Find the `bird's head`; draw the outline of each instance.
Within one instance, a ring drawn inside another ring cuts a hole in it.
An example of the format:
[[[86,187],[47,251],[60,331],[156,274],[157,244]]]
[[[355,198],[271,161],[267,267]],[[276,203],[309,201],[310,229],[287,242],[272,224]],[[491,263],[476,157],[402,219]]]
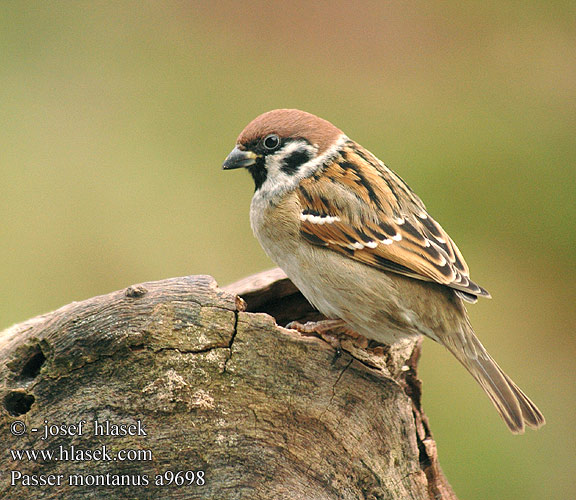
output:
[[[255,181],[255,190],[265,189],[274,191],[278,189],[285,190],[296,186],[299,180],[312,174],[319,166],[318,159],[345,135],[331,123],[312,114],[294,109],[278,109],[260,115],[247,125],[236,140],[236,145],[223,164],[223,169],[228,170],[246,167]]]

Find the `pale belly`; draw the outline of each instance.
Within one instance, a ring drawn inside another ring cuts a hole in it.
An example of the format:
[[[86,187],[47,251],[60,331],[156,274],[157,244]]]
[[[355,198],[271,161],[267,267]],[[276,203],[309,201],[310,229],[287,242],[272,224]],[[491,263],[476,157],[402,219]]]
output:
[[[351,259],[346,260],[338,254],[325,248],[308,245],[290,249],[280,240],[261,242],[270,258],[278,264],[312,305],[328,318],[343,319],[358,333],[382,343],[390,344],[404,338],[425,334],[434,338],[433,331],[423,327],[416,312],[407,307],[402,299],[402,285],[405,280],[415,281],[409,278],[399,277],[392,277],[387,273],[378,271]]]

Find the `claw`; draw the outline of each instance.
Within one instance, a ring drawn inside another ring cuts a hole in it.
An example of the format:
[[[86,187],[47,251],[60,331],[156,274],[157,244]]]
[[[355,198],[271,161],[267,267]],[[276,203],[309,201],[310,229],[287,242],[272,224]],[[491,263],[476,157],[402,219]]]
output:
[[[317,334],[321,336],[326,333],[332,331],[343,331],[349,329],[343,320],[326,320],[315,322],[308,322],[304,324],[294,321],[289,323],[285,328],[294,329],[302,333],[313,334]]]
[[[334,354],[332,361],[331,360],[331,365],[335,365],[342,355],[342,350],[340,346],[336,346],[338,347],[335,347]]]
[[[305,335],[311,335],[320,337],[334,348],[335,352],[332,365],[342,356],[342,351],[341,342],[342,338],[350,337],[354,340],[355,344],[361,344],[360,347],[368,347],[367,339],[353,331],[343,320],[334,319],[332,320],[326,320],[315,322],[308,322],[304,324],[294,321],[288,324],[286,328],[296,330]]]

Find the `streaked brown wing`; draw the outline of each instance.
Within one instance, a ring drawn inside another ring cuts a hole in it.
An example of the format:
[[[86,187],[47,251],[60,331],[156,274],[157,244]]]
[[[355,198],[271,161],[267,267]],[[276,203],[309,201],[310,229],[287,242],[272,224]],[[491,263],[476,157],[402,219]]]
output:
[[[327,247],[376,268],[401,274],[418,279],[436,282],[463,292],[460,297],[473,302],[478,295],[490,297],[488,292],[470,280],[468,268],[459,250],[442,227],[428,215],[422,202],[399,177],[381,163],[370,153],[350,141],[336,160],[324,169],[322,173],[302,181],[298,193],[302,209],[301,216],[301,234],[312,244]]]

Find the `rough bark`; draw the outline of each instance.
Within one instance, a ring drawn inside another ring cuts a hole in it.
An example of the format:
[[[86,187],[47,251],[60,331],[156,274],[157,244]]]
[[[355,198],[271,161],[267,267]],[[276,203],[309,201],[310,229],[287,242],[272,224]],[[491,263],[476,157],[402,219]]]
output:
[[[435,445],[420,406],[420,383],[415,376],[420,344],[407,343],[390,348],[344,340],[343,355],[334,361],[334,349],[320,338],[308,337],[277,325],[270,312],[281,326],[291,320],[307,320],[320,318],[283,274],[277,271],[244,280],[223,290],[208,276],[183,277],[143,284],[67,306],[0,332],[0,434],[3,444],[0,473],[0,498],[93,498],[282,499],[456,499],[438,465]],[[55,450],[57,459],[13,460],[12,450]],[[100,451],[104,460],[62,460],[67,452],[69,457]],[[35,479],[57,481],[60,473],[60,485],[26,486]],[[95,435],[96,423],[109,426],[107,435]],[[184,480],[185,484],[155,485],[159,478],[174,483]],[[121,460],[122,450],[133,450],[129,460]],[[123,429],[140,435],[109,435]],[[84,420],[83,429],[67,427]],[[46,427],[56,434],[43,439]]]

